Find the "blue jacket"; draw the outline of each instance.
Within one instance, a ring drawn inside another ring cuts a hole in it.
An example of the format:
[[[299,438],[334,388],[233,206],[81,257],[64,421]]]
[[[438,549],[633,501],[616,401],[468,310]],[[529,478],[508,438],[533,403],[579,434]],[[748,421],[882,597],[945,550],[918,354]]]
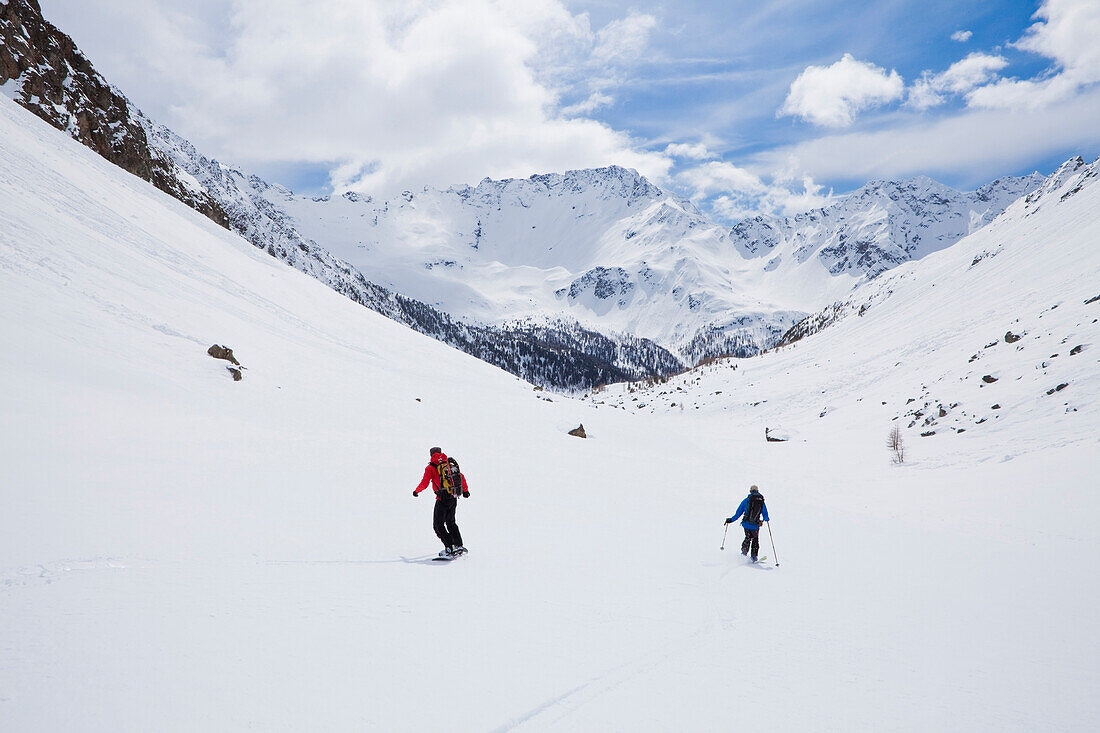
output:
[[[730,517],[731,522],[735,521],[744,514],[748,506],[749,499],[753,495],[749,494],[740,504],[734,516]],[[747,529],[758,530],[761,526],[757,523],[742,521],[742,526]],[[765,521],[770,521],[767,507],[765,502],[762,508],[761,518]]]

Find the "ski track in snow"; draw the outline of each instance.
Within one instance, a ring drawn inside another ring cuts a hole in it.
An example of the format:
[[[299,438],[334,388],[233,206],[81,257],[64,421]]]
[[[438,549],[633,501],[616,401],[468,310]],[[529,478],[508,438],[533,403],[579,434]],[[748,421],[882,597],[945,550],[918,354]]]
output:
[[[567,724],[570,717],[576,714],[586,705],[637,677],[660,668],[668,660],[685,653],[703,637],[716,630],[709,624],[683,638],[664,644],[661,652],[644,655],[637,659],[618,666],[580,685],[537,706],[525,714],[513,719],[501,727],[494,729],[494,733],[502,733],[527,727],[530,722],[551,730],[561,730],[560,724]]]
[[[81,560],[67,560],[44,563],[34,566],[27,566],[5,569],[0,569],[0,590],[9,591],[39,585],[45,585],[61,581],[70,573],[87,573],[95,571],[120,571],[134,566],[136,562],[146,565],[144,561],[116,558],[93,558]]]

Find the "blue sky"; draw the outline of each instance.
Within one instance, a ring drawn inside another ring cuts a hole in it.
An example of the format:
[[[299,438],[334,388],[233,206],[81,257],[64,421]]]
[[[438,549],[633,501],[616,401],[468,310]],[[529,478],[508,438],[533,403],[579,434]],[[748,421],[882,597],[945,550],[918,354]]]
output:
[[[633,167],[727,221],[755,213],[789,214],[824,202],[873,178],[926,174],[956,187],[971,188],[1001,175],[1050,170],[1072,154],[1095,157],[1100,150],[1100,4],[1093,0],[896,0],[864,3],[787,1],[620,2],[593,0],[257,0],[171,2],[167,0],[41,0],[45,15],[75,39],[101,71],[147,113],[196,143],[200,150],[307,194],[355,188],[384,198],[402,190],[614,163]]]

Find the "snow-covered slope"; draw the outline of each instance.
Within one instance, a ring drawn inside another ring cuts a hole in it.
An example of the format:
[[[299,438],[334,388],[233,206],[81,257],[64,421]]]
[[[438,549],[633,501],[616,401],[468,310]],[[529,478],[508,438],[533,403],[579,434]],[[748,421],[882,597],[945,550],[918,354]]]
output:
[[[844,297],[855,286],[905,262],[918,259],[945,248],[993,221],[1007,206],[1036,187],[1044,178],[1037,173],[1022,177],[1002,177],[972,192],[960,192],[923,176],[903,181],[872,181],[834,205],[786,218],[759,216],[738,223],[730,233],[732,243],[744,257],[757,258],[762,267],[761,285],[778,298],[794,307],[813,310]]]
[[[1100,324],[1100,216],[1100,160],[1089,164],[1077,157],[1064,164],[1029,195],[1015,202],[997,220],[947,249],[903,265],[855,289],[848,298],[815,315],[798,339],[754,360],[718,362],[645,391],[620,386],[594,399],[648,411],[667,409],[720,410],[764,426],[804,429],[810,424],[829,425],[842,413],[879,425],[884,436],[892,421],[902,425],[910,442],[951,441],[976,454],[1005,450],[1008,455],[1056,444],[1099,444],[1090,414],[1100,400]]]
[[[870,310],[782,351],[696,376],[701,410],[644,415],[547,396],[511,376],[359,307],[0,100],[0,377],[8,388],[0,392],[0,718],[4,731],[81,730],[714,730],[736,725],[757,730],[1092,730],[1099,721],[1097,632],[1097,394],[1094,308],[1097,187],[1078,174],[966,242],[967,263],[950,259],[953,249],[903,267]],[[923,382],[937,400],[1003,402],[996,429],[913,439],[910,465],[891,467],[881,440],[912,386]],[[458,508],[469,556],[451,565],[432,564],[431,499],[409,495],[434,443],[460,458],[474,494]],[[735,526],[720,551],[722,526],[751,482],[767,495],[780,566],[743,564]],[[240,383],[204,352],[213,341],[230,345],[246,369]],[[773,420],[789,423],[798,441],[765,444],[761,428]],[[1000,377],[986,388],[958,378],[968,368]],[[984,346],[1008,328],[1027,332],[1013,345]],[[1070,385],[1048,397],[1032,388],[1064,381]],[[591,437],[585,441],[565,434],[580,421]],[[743,403],[768,398],[761,412]]]

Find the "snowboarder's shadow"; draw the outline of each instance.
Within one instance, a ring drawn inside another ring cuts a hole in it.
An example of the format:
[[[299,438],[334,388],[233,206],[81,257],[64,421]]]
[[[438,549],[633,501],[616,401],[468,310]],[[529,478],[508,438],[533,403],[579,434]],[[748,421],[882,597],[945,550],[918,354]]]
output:
[[[410,558],[401,555],[401,562],[409,564],[415,564],[441,566],[448,565],[450,562],[437,562],[438,555],[425,555],[420,557]]]
[[[369,559],[351,560],[275,560],[265,561],[266,565],[299,565],[346,566],[385,564],[417,564],[430,562],[434,555],[424,555],[410,558],[403,555],[396,559],[385,559],[373,560]]]

